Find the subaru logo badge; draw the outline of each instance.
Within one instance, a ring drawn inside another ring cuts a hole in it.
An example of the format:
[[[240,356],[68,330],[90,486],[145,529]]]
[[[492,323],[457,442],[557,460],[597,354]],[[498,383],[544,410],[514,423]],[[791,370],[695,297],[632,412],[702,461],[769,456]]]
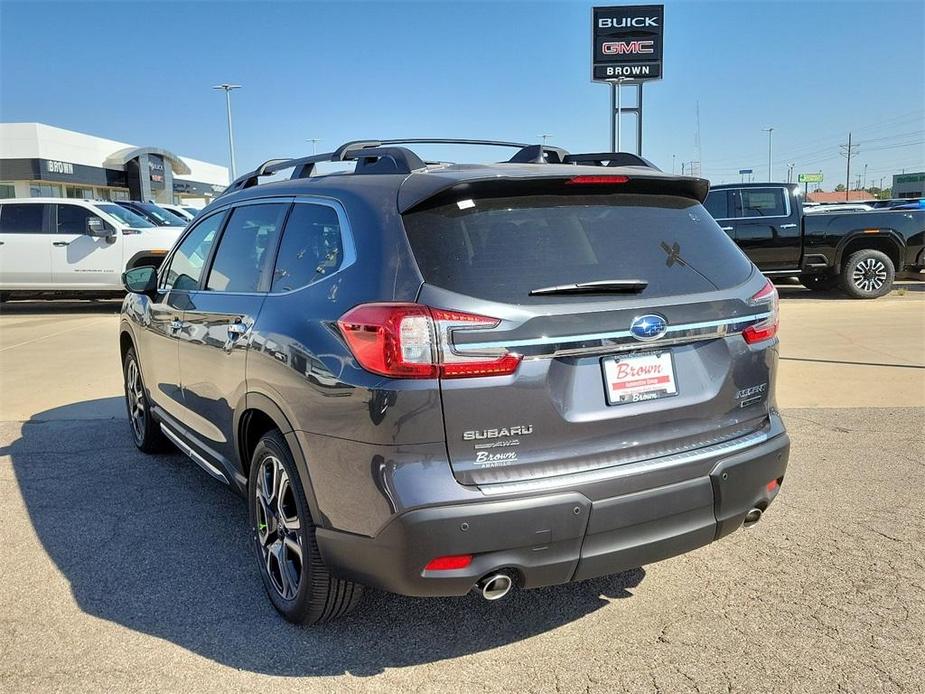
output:
[[[664,317],[656,314],[649,314],[637,317],[632,322],[630,328],[630,332],[637,340],[644,341],[651,341],[656,340],[663,336],[667,331],[667,322]]]

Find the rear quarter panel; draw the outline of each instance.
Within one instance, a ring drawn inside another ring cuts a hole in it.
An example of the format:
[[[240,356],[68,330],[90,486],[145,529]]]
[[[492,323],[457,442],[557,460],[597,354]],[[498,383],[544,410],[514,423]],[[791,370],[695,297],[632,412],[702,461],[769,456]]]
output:
[[[834,264],[841,264],[845,246],[856,237],[868,235],[888,238],[902,255],[904,264],[909,265],[913,263],[925,244],[925,211],[912,210],[906,211],[881,210],[861,213],[824,213],[803,216],[805,253],[823,253]]]

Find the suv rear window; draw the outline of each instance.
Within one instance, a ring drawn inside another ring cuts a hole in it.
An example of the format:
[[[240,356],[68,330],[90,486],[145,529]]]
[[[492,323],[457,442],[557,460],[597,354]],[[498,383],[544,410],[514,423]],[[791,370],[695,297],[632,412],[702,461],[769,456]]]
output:
[[[624,296],[658,297],[734,286],[748,279],[752,264],[697,201],[673,196],[604,194],[575,196],[552,195],[465,201],[408,214],[404,219],[407,236],[425,282],[473,297],[509,303],[538,303],[569,300],[564,296],[529,296],[530,290],[555,285],[599,280],[638,279],[649,283],[641,293]],[[620,300],[620,295],[573,295],[573,300]]]

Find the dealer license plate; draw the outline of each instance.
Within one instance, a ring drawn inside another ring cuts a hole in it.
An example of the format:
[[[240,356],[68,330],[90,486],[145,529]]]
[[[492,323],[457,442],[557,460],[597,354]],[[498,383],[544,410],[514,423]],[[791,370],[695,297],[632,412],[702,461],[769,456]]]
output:
[[[604,358],[602,363],[607,402],[611,406],[657,399],[677,395],[677,389],[671,351],[665,351],[622,355]]]

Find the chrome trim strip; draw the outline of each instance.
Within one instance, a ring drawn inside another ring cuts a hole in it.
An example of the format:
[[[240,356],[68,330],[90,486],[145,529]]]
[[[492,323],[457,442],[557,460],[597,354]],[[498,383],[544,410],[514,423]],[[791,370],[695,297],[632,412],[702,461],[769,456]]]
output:
[[[229,484],[228,480],[222,471],[207,461],[161,422],[160,427],[163,433],[184,453],[189,457],[203,469],[212,476],[225,484]]]
[[[770,438],[767,432],[757,431],[739,438],[686,452],[589,471],[521,481],[480,485],[479,489],[485,496],[493,496],[550,490],[565,487],[572,487],[649,472],[681,464],[686,464],[700,461],[719,455],[728,455],[765,442]]]
[[[491,349],[543,345],[618,339],[632,337],[632,333],[628,330],[613,331],[613,332],[547,337],[531,338],[516,340],[497,340],[488,342],[472,343],[455,343],[454,348],[461,353]],[[714,327],[725,327],[741,325],[762,320],[770,316],[768,312],[739,317],[701,322],[674,325],[670,325],[665,333],[674,333],[698,330]],[[725,330],[717,331],[708,335],[692,336],[701,339],[724,336],[729,331]],[[654,347],[667,341],[655,340],[648,344]],[[647,344],[634,339],[633,345],[643,346]]]

